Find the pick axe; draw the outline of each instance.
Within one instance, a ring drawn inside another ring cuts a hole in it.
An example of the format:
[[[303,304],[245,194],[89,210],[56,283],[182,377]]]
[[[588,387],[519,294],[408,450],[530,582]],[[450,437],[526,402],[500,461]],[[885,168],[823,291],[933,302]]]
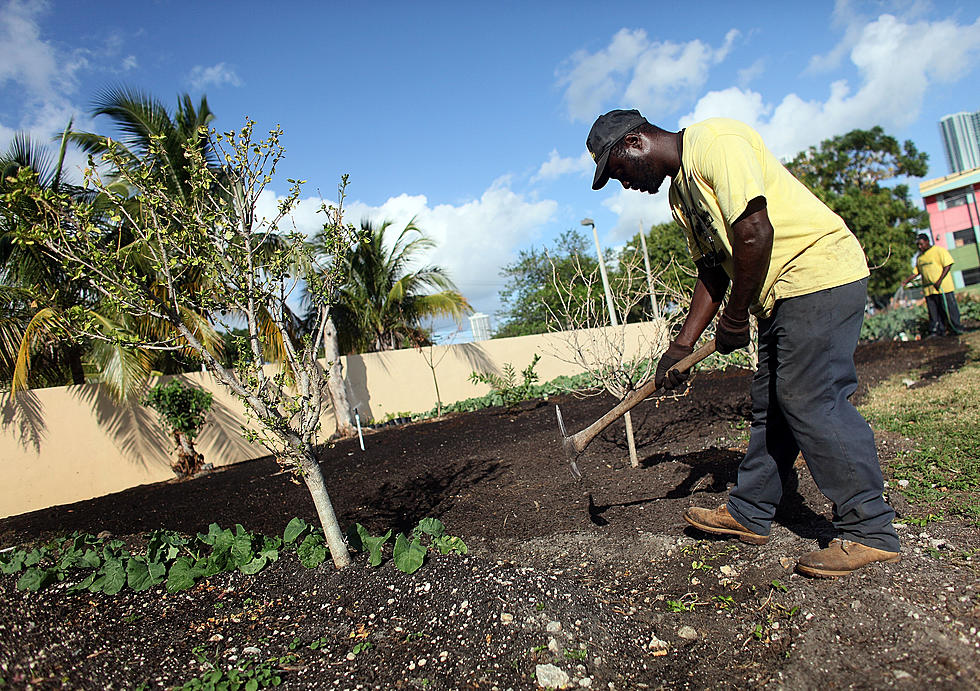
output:
[[[655,380],[651,380],[630,394],[590,426],[572,435],[567,434],[559,406],[556,405],[556,412],[565,455],[569,462],[573,475],[580,479],[582,475],[575,460],[593,440],[616,420],[659,389]],[[684,372],[714,353],[716,349],[715,340],[714,338],[680,361],[668,371]]]

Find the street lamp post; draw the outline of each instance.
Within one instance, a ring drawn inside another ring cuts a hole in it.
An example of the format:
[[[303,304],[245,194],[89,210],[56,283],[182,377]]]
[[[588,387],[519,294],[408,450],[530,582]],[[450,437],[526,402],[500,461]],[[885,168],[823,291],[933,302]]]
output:
[[[608,309],[611,323],[614,327],[618,325],[618,321],[614,303],[612,296],[602,252],[594,222],[591,218],[586,218],[581,221],[581,225],[586,226],[591,226],[597,251],[597,256]]]

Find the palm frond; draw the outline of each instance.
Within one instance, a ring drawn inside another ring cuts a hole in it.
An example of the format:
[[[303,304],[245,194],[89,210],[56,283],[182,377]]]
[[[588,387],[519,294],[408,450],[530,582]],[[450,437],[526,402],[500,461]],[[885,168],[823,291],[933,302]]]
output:
[[[127,343],[129,330],[125,322],[116,320],[96,311],[90,311],[90,315],[98,326],[101,333],[111,341],[97,340],[93,342],[88,354],[92,366],[99,372],[101,381],[117,401],[130,400],[143,389],[153,366],[148,353]]]
[[[31,367],[31,358],[34,351],[39,347],[41,338],[46,336],[51,337],[60,325],[60,314],[52,308],[43,308],[33,315],[23,330],[21,339],[17,349],[17,354],[11,381],[11,391],[15,393],[20,390],[29,388],[29,379]]]
[[[8,177],[15,176],[20,168],[29,168],[37,174],[39,186],[46,187],[50,185],[55,176],[55,172],[52,155],[44,144],[34,139],[27,132],[17,132],[14,136],[7,151],[0,155],[0,173],[2,177],[0,184]]]

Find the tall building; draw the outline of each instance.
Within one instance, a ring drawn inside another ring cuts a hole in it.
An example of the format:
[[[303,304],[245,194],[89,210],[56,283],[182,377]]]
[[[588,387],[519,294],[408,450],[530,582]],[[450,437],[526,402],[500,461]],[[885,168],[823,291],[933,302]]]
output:
[[[490,324],[488,315],[481,313],[476,313],[469,317],[471,331],[473,335],[473,341],[482,341],[490,339]]]
[[[961,112],[943,117],[939,123],[948,166],[951,173],[957,173],[980,167],[980,112]]]

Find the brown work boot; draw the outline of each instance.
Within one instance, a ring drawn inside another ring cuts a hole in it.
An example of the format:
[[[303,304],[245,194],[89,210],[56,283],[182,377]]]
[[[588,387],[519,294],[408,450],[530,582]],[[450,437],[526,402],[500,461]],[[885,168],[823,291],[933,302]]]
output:
[[[746,543],[758,545],[766,544],[769,539],[769,535],[760,535],[752,532],[736,521],[729,512],[726,505],[723,505],[713,510],[695,507],[688,508],[683,515],[684,520],[696,528],[705,532],[718,535],[731,535]]]
[[[803,574],[812,577],[828,577],[845,576],[857,569],[871,563],[878,562],[894,563],[899,561],[901,553],[881,550],[844,539],[834,539],[827,548],[811,552],[800,558],[796,568]]]

